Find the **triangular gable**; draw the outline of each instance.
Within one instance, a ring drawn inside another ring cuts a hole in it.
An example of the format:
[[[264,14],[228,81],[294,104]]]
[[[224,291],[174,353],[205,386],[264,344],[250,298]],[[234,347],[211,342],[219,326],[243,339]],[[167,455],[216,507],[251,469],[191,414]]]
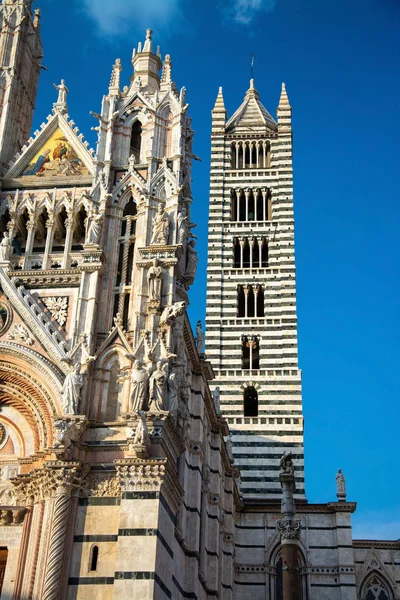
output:
[[[109,334],[96,352],[96,360],[105,350],[119,339],[120,342],[130,356],[134,356],[134,351],[126,336],[124,331],[122,328],[118,319],[115,319],[115,323],[114,327],[110,330]]]
[[[88,180],[91,180],[94,173],[93,150],[88,150],[88,142],[84,142],[83,134],[78,134],[79,130],[68,116],[56,111],[53,115],[49,116],[47,124],[42,124],[41,130],[36,132],[36,137],[29,140],[4,177],[7,180],[18,178],[22,188],[40,182],[49,182],[56,183],[68,181],[80,182],[87,184]]]
[[[160,193],[160,189],[163,188],[165,189],[165,197],[168,198],[178,193],[178,183],[175,175],[170,169],[167,164],[167,160],[163,158],[163,162],[152,179],[150,185],[150,194],[159,197],[163,197]]]
[[[388,569],[381,559],[379,555],[374,548],[371,548],[368,553],[360,570],[358,574],[358,580],[360,585],[365,579],[369,574],[374,572],[382,575],[384,579],[392,584],[393,582],[393,576]]]
[[[137,90],[130,97],[128,94],[126,102],[123,105],[119,111],[120,112],[119,119],[124,121],[130,114],[136,110],[146,109],[153,113],[155,112],[154,106],[150,103],[148,99]],[[138,99],[140,102],[135,103]]]

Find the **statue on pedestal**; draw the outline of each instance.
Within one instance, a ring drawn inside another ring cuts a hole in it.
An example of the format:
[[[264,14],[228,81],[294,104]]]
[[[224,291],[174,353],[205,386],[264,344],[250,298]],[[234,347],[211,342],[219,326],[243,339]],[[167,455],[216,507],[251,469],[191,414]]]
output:
[[[186,280],[190,285],[194,281],[197,269],[198,259],[197,253],[195,249],[196,242],[193,238],[187,245],[187,263],[185,275]]]
[[[54,86],[58,91],[58,95],[57,104],[66,104],[67,98],[67,94],[69,91],[65,83],[65,79],[62,79],[60,84],[59,85],[53,84]]]
[[[0,243],[0,260],[3,261],[8,261],[10,258],[12,247],[12,243],[8,231],[4,231],[3,237]]]
[[[147,370],[139,360],[135,360],[131,375],[131,386],[129,402],[129,411],[139,411],[144,408],[148,398],[149,382],[149,374]]]
[[[152,235],[150,245],[168,245],[169,225],[169,217],[162,204],[159,204],[157,213],[153,220],[152,227]]]
[[[151,267],[149,268],[148,273],[149,297],[150,301],[161,303],[162,288],[163,268],[161,267],[158,259],[154,259]]]
[[[87,229],[85,239],[85,244],[93,244],[98,245],[100,238],[102,226],[102,222],[103,216],[101,213],[94,213],[87,221]]]
[[[292,454],[293,453],[289,452],[283,455],[280,460],[281,475],[289,475],[294,476],[294,468],[292,458]]]
[[[205,335],[202,329],[202,325],[201,320],[197,321],[196,330],[196,338],[195,343],[196,341],[196,347],[199,354],[202,354],[203,352],[204,345],[205,341]]]
[[[165,409],[164,402],[166,395],[167,388],[168,370],[168,364],[163,365],[163,361],[158,361],[157,363],[156,370],[152,374],[150,378],[150,400],[149,409],[152,410],[161,411]]]
[[[74,365],[74,366],[70,373],[67,374],[61,391],[63,402],[64,411],[68,414],[76,414],[80,395],[80,390],[83,385],[83,377],[80,372],[81,366],[79,362]]]
[[[141,410],[137,410],[139,419],[134,435],[133,444],[137,445],[141,445],[145,446],[147,444],[149,435],[148,430],[146,418],[146,412]]]
[[[346,498],[346,481],[341,469],[339,469],[336,475],[336,481],[337,495],[338,499],[343,500],[347,499]]]

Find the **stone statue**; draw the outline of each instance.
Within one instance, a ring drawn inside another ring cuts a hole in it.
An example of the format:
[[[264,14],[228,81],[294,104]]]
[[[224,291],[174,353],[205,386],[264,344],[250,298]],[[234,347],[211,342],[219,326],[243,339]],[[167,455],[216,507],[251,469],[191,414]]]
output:
[[[281,475],[289,475],[294,476],[294,468],[292,460],[292,454],[293,453],[289,452],[283,455],[280,460]]]
[[[152,227],[152,235],[150,245],[168,245],[169,227],[169,217],[162,204],[159,204],[157,213],[153,220]]]
[[[178,214],[177,218],[178,228],[177,226],[178,232],[178,238],[177,243],[183,245],[186,241],[188,236],[189,230],[189,226],[187,212],[187,210],[184,206]]]
[[[60,84],[59,85],[53,84],[54,86],[58,91],[58,95],[57,104],[66,104],[67,98],[67,94],[69,91],[65,83],[65,80],[62,79]]]
[[[168,410],[172,412],[175,415],[177,415],[179,403],[179,391],[178,374],[173,370],[169,375],[167,383],[169,398],[168,406]]]
[[[161,300],[162,287],[163,269],[160,265],[158,259],[154,259],[151,267],[149,268],[148,273],[149,297],[150,301],[154,301],[159,303]]]
[[[87,228],[85,240],[85,244],[94,244],[98,245],[100,237],[102,226],[103,215],[100,213],[94,213],[87,221]]]
[[[80,363],[76,363],[71,372],[67,374],[61,392],[63,400],[63,405],[65,413],[70,414],[76,414],[80,395],[80,390],[83,385],[83,377],[80,372],[81,367]]]
[[[128,160],[128,170],[129,172],[133,172],[134,171],[134,167],[136,160],[134,154],[131,154]]]
[[[221,413],[220,406],[220,388],[218,385],[214,390],[212,394],[213,398],[213,400],[217,414],[219,414]]]
[[[341,469],[339,469],[336,475],[336,479],[337,497],[340,499],[345,499],[346,497],[346,485],[345,478],[343,474]]]
[[[79,441],[79,430],[75,423],[67,423],[64,419],[60,419],[54,422],[56,442],[54,443],[54,447],[57,448],[63,447],[64,451],[64,458],[69,460],[72,456],[72,449],[73,443]]]
[[[185,275],[186,280],[190,285],[194,281],[197,269],[198,259],[197,253],[195,249],[196,242],[193,238],[188,244],[187,249],[187,263]]]
[[[164,410],[164,402],[166,395],[167,388],[168,370],[168,364],[163,365],[163,361],[158,361],[156,366],[156,370],[152,374],[150,378],[150,404],[149,409],[152,410],[160,411]]]
[[[139,420],[135,431],[133,443],[136,445],[146,445],[148,441],[148,430],[146,418],[146,412],[142,411],[143,410],[138,410]]]
[[[11,238],[10,240],[9,232],[5,231],[3,235],[3,237],[0,243],[0,260],[3,261],[8,261],[10,258],[12,247]]]
[[[135,360],[132,371],[131,378],[131,386],[129,404],[129,411],[138,411],[142,410],[147,402],[149,386],[149,373],[139,360]]]
[[[196,328],[196,347],[199,354],[202,354],[205,341],[205,335],[203,331],[202,330],[202,325],[200,319],[197,323]]]

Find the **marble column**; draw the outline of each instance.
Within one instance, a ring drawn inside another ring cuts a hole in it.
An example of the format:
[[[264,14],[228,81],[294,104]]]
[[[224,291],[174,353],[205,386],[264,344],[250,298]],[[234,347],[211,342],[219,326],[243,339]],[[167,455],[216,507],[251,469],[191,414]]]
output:
[[[79,473],[79,466],[76,464],[71,464],[71,466],[49,467],[50,475],[54,482],[55,494],[51,528],[49,542],[49,546],[45,568],[41,600],[55,600],[59,597],[60,591],[60,582],[64,565],[63,560],[66,541],[68,520],[69,516],[72,490],[75,487]]]
[[[277,530],[281,540],[282,549],[283,589],[283,600],[301,600],[300,578],[298,545],[300,540],[301,522],[295,518],[296,511],[295,510],[294,494],[295,482],[291,453],[287,453],[281,459],[281,468],[280,479],[282,490],[281,513],[281,519],[277,521]]]

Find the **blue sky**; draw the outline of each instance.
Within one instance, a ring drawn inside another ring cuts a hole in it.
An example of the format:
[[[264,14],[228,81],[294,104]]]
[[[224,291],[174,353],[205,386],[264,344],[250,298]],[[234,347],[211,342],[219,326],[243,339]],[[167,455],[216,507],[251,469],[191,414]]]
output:
[[[347,479],[348,499],[359,503],[353,520],[355,537],[400,538],[400,492],[397,450],[399,431],[399,278],[398,274],[399,172],[400,45],[398,40],[400,6],[397,0],[147,0],[141,3],[136,0],[41,0],[44,64],[50,71],[42,71],[34,128],[44,120],[57,96],[52,84],[64,77],[69,88],[69,112],[89,140],[96,141],[91,128],[97,124],[88,111],[99,111],[102,96],[107,90],[113,61],[120,56],[123,66],[123,86],[131,75],[130,59],[133,47],[144,38],[145,28],[151,27],[163,54],[171,53],[174,79],[179,86],[186,85],[195,135],[194,151],[203,161],[194,163],[194,200],[192,217],[198,224],[199,273],[191,292],[190,315],[193,323],[205,315],[205,284],[210,146],[210,112],[221,84],[229,114],[240,104],[250,81],[250,53],[255,53],[255,81],[265,107],[275,115],[281,84],[285,80],[293,110],[297,280],[299,327],[299,359],[303,374],[307,497],[312,502],[335,501],[335,473],[340,466]]]

